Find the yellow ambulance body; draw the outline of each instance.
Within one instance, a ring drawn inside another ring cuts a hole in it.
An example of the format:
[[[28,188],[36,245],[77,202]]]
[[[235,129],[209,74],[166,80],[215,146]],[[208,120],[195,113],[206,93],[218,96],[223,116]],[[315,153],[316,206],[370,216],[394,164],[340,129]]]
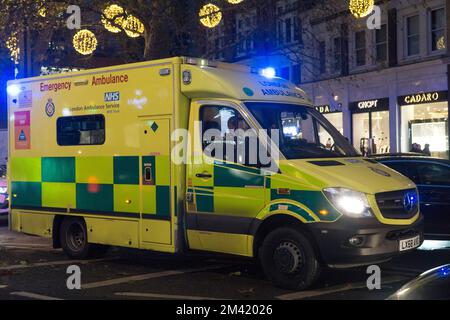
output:
[[[18,232],[52,238],[55,247],[62,247],[72,258],[83,258],[102,251],[108,245],[175,253],[192,249],[260,258],[268,277],[280,286],[288,288],[306,288],[316,279],[320,266],[345,267],[379,262],[420,245],[423,239],[416,187],[411,181],[386,167],[359,156],[343,137],[315,110],[303,91],[285,80],[258,75],[246,68],[188,58],[168,59],[8,82],[9,138],[9,187],[11,191],[10,229]],[[204,142],[195,140],[201,130],[198,123],[223,131],[231,119],[245,122],[246,126],[255,129],[281,129],[286,148],[280,148],[275,170],[267,174],[264,166],[213,160],[203,154]],[[315,138],[320,139],[323,130],[328,131],[327,142],[314,145],[307,141],[308,127],[300,134],[298,124],[313,119],[321,128]],[[175,160],[180,142],[173,132],[182,129],[192,137],[185,145],[184,163]],[[301,150],[325,149],[319,158],[295,156]],[[338,150],[351,150],[334,157]],[[283,121],[268,125],[278,117]]]

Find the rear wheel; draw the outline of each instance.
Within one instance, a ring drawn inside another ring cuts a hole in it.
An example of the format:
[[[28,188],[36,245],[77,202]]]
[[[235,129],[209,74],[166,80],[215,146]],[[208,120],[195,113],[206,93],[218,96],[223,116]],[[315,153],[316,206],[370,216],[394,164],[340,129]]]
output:
[[[320,273],[320,265],[318,261],[317,256],[308,238],[299,230],[287,227],[283,227],[275,230],[268,234],[263,242],[261,250],[261,263],[267,277],[277,286],[285,289],[294,290],[302,290],[311,286],[317,279]]]
[[[65,218],[61,224],[60,233],[61,245],[65,254],[69,257],[73,259],[86,259],[100,256],[107,252],[108,248],[107,246],[96,245],[94,244],[89,244],[87,234],[87,230],[86,225],[83,219],[77,218]]]

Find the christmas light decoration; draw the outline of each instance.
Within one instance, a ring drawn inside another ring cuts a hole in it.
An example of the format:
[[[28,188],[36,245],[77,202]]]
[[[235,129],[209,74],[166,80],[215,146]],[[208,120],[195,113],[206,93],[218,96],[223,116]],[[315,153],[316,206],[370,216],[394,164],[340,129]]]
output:
[[[227,0],[228,3],[233,4],[238,4],[244,1],[245,0]]]
[[[94,33],[86,29],[83,29],[76,33],[73,38],[73,45],[75,50],[79,53],[83,55],[87,55],[91,54],[96,50],[98,42]]]
[[[211,3],[207,4],[201,8],[199,13],[200,21],[205,27],[212,28],[216,27],[221,21],[222,19],[222,12],[221,12],[219,7]]]
[[[117,26],[122,26],[124,22],[124,16],[125,12],[123,8],[118,5],[113,4],[105,8],[103,12],[102,22],[105,29],[113,33],[118,33],[122,31],[120,27]]]
[[[353,16],[357,18],[361,18],[365,17],[370,14],[373,10],[374,4],[374,0],[350,0],[349,7],[349,9]]]
[[[20,56],[20,50],[18,42],[17,36],[14,32],[7,40],[6,42],[6,46],[9,50],[10,52],[11,60],[14,61],[15,64],[18,64]]]
[[[145,29],[144,25],[143,24],[139,19],[132,15],[128,15],[128,16],[123,22],[122,27],[125,31],[128,36],[132,38],[136,38],[140,36],[144,33]]]

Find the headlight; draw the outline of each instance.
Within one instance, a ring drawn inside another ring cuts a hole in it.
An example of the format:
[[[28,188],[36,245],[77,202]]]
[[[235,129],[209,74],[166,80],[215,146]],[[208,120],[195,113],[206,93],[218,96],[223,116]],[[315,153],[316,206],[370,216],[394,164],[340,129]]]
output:
[[[348,189],[342,188],[328,188],[323,190],[325,194],[331,203],[342,213],[351,217],[372,217],[372,212],[366,196],[364,193],[359,192]]]
[[[7,193],[7,188],[5,187],[0,187],[0,194]]]

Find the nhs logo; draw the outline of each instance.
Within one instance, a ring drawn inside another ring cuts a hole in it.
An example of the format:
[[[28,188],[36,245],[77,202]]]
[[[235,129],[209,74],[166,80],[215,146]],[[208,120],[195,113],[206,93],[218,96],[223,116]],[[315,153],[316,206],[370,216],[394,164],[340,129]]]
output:
[[[104,94],[104,101],[107,102],[111,102],[120,101],[120,92],[108,92]]]

